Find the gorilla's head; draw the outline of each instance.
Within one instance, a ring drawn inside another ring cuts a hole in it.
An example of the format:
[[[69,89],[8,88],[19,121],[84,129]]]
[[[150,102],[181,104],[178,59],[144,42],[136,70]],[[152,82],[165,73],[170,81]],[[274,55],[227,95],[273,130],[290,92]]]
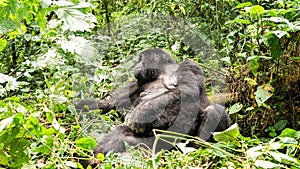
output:
[[[137,80],[147,82],[157,79],[159,75],[160,75],[165,68],[166,65],[172,64],[176,64],[175,60],[172,58],[170,54],[165,51],[161,49],[156,48],[145,50],[139,54],[138,61],[137,65],[135,66],[134,75]]]

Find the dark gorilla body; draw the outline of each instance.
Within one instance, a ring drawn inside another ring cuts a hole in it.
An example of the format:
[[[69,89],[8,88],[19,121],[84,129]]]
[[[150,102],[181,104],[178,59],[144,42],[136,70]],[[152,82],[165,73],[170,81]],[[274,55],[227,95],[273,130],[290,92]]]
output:
[[[110,151],[119,152],[125,151],[125,142],[133,146],[140,145],[144,145],[151,148],[153,146],[154,140],[152,129],[157,129],[173,131],[194,136],[198,136],[203,139],[209,141],[213,141],[211,132],[218,131],[222,131],[228,128],[230,121],[229,116],[225,113],[223,105],[211,104],[208,99],[204,85],[204,76],[202,71],[197,64],[189,60],[184,61],[179,65],[174,61],[168,53],[160,49],[150,49],[144,51],[139,54],[138,62],[135,68],[134,74],[137,80],[132,82],[127,86],[118,91],[113,95],[112,100],[92,102],[86,101],[75,103],[76,108],[83,108],[83,104],[87,104],[90,109],[96,108],[101,109],[106,112],[112,109],[125,108],[130,106],[134,107],[130,124],[117,126],[113,131],[105,135],[94,150],[95,157],[99,153],[105,154]],[[156,147],[156,151],[172,148],[172,146],[161,141]]]

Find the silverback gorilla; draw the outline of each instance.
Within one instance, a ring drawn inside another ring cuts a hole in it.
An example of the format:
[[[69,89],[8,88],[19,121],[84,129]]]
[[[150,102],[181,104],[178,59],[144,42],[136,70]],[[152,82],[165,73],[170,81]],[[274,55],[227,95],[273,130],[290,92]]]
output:
[[[204,84],[204,75],[199,65],[189,60],[185,60],[181,64],[177,64],[168,53],[160,49],[155,48],[143,51],[139,55],[138,62],[135,68],[134,73],[136,80],[131,82],[130,84],[122,88],[113,95],[112,99],[99,101],[83,100],[75,103],[75,107],[79,109],[84,109],[85,104],[91,109],[102,109],[104,113],[112,109],[125,108],[133,106],[130,125],[119,125],[111,132],[106,134],[94,149],[95,156],[99,153],[107,154],[109,151],[120,152],[125,151],[125,142],[133,146],[140,145],[152,148],[155,138],[152,130],[157,129],[166,130],[199,137],[207,141],[213,141],[212,132],[225,130],[229,127],[230,119],[223,106],[216,104],[211,104],[208,99]],[[153,151],[172,148],[172,146],[160,140]],[[171,138],[169,141],[174,142]]]

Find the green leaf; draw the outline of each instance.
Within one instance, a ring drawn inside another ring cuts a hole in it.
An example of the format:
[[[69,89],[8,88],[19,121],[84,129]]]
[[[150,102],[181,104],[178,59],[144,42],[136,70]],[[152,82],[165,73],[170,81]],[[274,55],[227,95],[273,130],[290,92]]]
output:
[[[293,129],[287,128],[286,129],[285,128],[279,136],[282,137],[289,137],[296,138],[300,138],[300,131],[297,131]]]
[[[257,91],[253,94],[255,94],[255,98],[257,103],[259,107],[265,102],[273,95],[270,91],[272,91],[273,90],[271,86],[269,85],[268,87],[268,85],[264,87],[263,86],[259,86],[257,89]]]
[[[259,67],[259,62],[260,58],[259,57],[255,57],[255,58],[250,60],[249,65],[250,69],[254,76],[255,75],[256,76],[257,75],[257,71]]]
[[[272,150],[277,150],[281,148],[282,144],[283,143],[276,142],[271,143],[268,147],[268,148]]]
[[[297,139],[296,139],[289,137],[280,137],[281,142],[284,144],[293,144],[297,145],[298,143]]]
[[[46,9],[41,9],[37,15],[36,14],[35,20],[40,28],[42,30],[44,30],[45,29],[47,25],[47,22],[46,11],[47,13]]]
[[[263,152],[261,150],[265,149],[267,147],[260,145],[253,147],[249,149],[246,151],[247,157],[248,157],[253,160],[254,159],[255,159],[263,154]]]
[[[94,61],[97,57],[97,49],[93,47],[94,44],[90,41],[85,39],[82,37],[72,36],[74,37],[70,37],[70,40],[62,40],[61,43],[61,48],[66,52],[76,53],[81,56],[81,60],[85,62],[83,63]]]
[[[40,153],[44,154],[48,154],[53,151],[52,150],[51,148],[54,146],[54,138],[52,137],[45,137],[43,140],[43,144],[39,145],[36,149],[37,152]]]
[[[11,156],[11,159],[15,159],[13,160],[12,160],[14,164],[11,164],[11,166],[15,165],[18,166],[23,164],[24,163],[28,163],[29,159],[29,154],[25,152],[28,152],[23,150],[26,150],[29,146],[30,142],[24,138],[14,138],[10,143],[10,147],[9,152]],[[12,168],[14,168],[13,166]],[[18,168],[20,168],[19,166]]]
[[[275,152],[269,151],[268,153],[276,160],[279,162],[283,161],[282,160],[282,159],[293,162],[294,163],[298,164],[297,160],[285,154],[279,152]]]
[[[183,14],[184,15],[186,15],[186,13],[185,9],[183,5],[179,4],[178,6],[181,11]]]
[[[275,31],[270,32],[272,33],[278,37],[280,40],[284,35],[288,35],[288,32],[286,31],[277,30]]]
[[[288,122],[287,120],[282,120],[278,121],[277,123],[275,123],[274,127],[276,131],[278,131],[283,130],[286,126]]]
[[[252,7],[246,12],[250,12],[248,13],[253,14],[259,15],[264,13],[264,8],[263,7],[259,5],[256,5]]]
[[[244,106],[240,103],[235,103],[234,105],[230,107],[229,112],[229,114],[234,114],[240,111],[243,107]]]
[[[60,126],[60,125],[56,119],[54,117],[52,124],[53,128],[61,133],[65,133],[66,129]]]
[[[273,131],[274,132],[271,132],[268,134],[272,137],[276,137],[277,135],[277,133]]]
[[[273,17],[277,16],[278,14],[277,15],[277,10],[273,9],[269,10],[266,10],[265,13],[267,15],[269,15]]]
[[[287,24],[288,25],[290,29],[294,29],[295,28],[295,24],[294,26],[291,22],[288,21],[290,20],[280,17],[272,17],[268,18],[264,18],[263,20],[266,20],[271,21],[277,23],[283,22]]]
[[[56,133],[55,129],[51,127],[52,128],[47,128],[42,126],[41,128],[42,130],[42,135],[49,136],[51,136]]]
[[[284,22],[288,24],[290,23],[287,19],[280,17],[272,17],[268,18],[264,18],[263,20],[266,20],[271,21],[276,23],[280,22]]]
[[[266,35],[267,39],[267,45],[270,47],[271,57],[272,60],[277,60],[277,58],[279,58],[281,54],[281,49],[279,39],[281,38],[275,34],[273,33],[275,32],[271,32]]]
[[[66,161],[65,164],[67,167],[73,168],[77,168],[77,163],[72,161]]]
[[[5,152],[4,150],[0,149],[0,157],[1,161],[0,159],[0,164],[7,165],[9,164],[9,158]]]
[[[272,168],[276,167],[285,168],[285,166],[283,165],[273,163],[268,161],[260,160],[256,160],[255,163],[256,168],[257,167],[261,167],[265,169],[268,168]]]
[[[12,116],[7,118],[0,121],[0,133],[2,131],[9,126],[12,122],[15,116],[15,115]]]
[[[234,124],[230,127],[224,131],[222,132],[213,132],[212,135],[213,133],[213,138],[218,142],[235,142],[236,140],[236,139],[240,133],[239,130],[239,128],[236,122],[235,124]]]
[[[227,63],[227,64],[231,64],[230,57],[225,57],[220,60],[223,61]]]
[[[226,158],[227,157],[223,152],[216,149],[213,149],[213,154],[222,158]]]
[[[196,149],[192,147],[188,147],[187,145],[188,141],[187,143],[178,143],[177,145],[180,150],[181,150],[184,155],[185,155],[191,152],[195,152],[196,150]]]
[[[0,52],[4,50],[7,44],[7,41],[5,39],[1,39],[0,37]]]
[[[292,57],[290,58],[294,61],[300,61],[300,57]]]
[[[81,138],[77,140],[76,141],[76,145],[78,148],[82,148],[84,150],[92,150],[96,145],[97,147],[97,142],[92,138]]]
[[[257,83],[254,79],[248,78],[243,79],[248,82],[251,86],[256,86],[257,84]]]
[[[246,111],[249,111],[254,110],[254,107],[250,106],[251,107],[246,108]]]
[[[252,22],[250,20],[244,19],[240,19],[236,18],[233,20],[228,21],[224,24],[229,24],[238,23],[245,24],[249,24]]]
[[[104,158],[104,154],[100,153],[98,153],[96,158],[101,162],[103,162],[105,157]]]
[[[53,102],[60,104],[65,103],[68,99],[64,96],[60,96],[52,94],[51,93],[50,97]]]
[[[97,20],[95,16],[91,14],[85,14],[80,11],[77,9],[70,8],[64,7],[65,8],[60,8],[54,12],[57,14],[58,18],[62,20],[63,21],[62,30],[64,31],[68,30],[73,31],[86,31],[90,32],[91,30],[91,28],[95,27],[95,22],[96,24]]]
[[[5,7],[9,1],[10,0],[0,0],[0,7]]]
[[[244,2],[246,3],[241,3],[236,6],[235,8],[237,9],[247,7],[252,5],[252,3],[250,2]]]

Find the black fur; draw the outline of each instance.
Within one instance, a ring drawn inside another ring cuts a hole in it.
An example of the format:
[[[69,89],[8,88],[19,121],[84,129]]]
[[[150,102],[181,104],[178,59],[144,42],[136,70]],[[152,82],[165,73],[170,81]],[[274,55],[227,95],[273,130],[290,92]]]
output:
[[[134,74],[137,80],[122,88],[114,94],[111,100],[103,101],[95,101],[88,104],[89,108],[93,108],[97,107],[105,112],[112,109],[125,108],[132,106],[133,110],[130,124],[117,126],[113,131],[105,135],[94,150],[94,154],[102,153],[105,154],[110,151],[119,152],[125,151],[125,142],[132,146],[141,145],[152,148],[154,140],[152,129],[159,129],[177,132],[194,136],[198,136],[203,139],[209,141],[214,141],[210,132],[219,131],[223,131],[229,127],[230,119],[223,106],[216,104],[211,104],[208,99],[204,84],[204,77],[203,72],[197,64],[187,59],[179,65],[176,63],[168,53],[160,49],[155,49],[144,50],[140,53],[137,64],[135,68]],[[160,141],[155,150],[168,149],[173,146]],[[82,104],[77,101],[76,107],[82,109]]]

